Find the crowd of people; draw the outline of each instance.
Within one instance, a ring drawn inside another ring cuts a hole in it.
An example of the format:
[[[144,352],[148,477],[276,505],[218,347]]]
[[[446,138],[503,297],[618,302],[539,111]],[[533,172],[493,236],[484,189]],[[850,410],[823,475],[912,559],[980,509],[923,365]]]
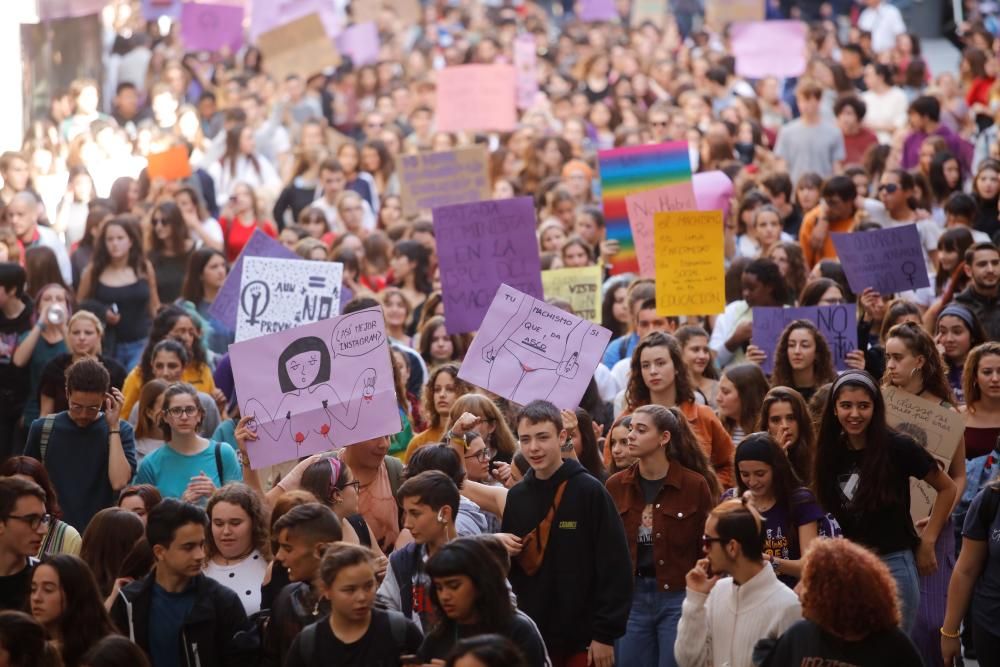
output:
[[[188,53],[177,24],[143,15],[136,3],[116,0],[104,11],[106,81],[79,80],[53,97],[48,117],[34,119],[21,150],[0,154],[0,665],[23,667],[404,665],[474,667],[948,666],[975,657],[983,667],[1000,665],[1000,204],[1000,26],[980,3],[966,2],[954,39],[962,50],[959,71],[931,71],[898,8],[888,1],[766,3],[766,16],[807,21],[809,55],[801,78],[748,80],[738,75],[726,28],[705,23],[702,3],[677,0],[661,13],[633,21],[639,3],[617,2],[618,20],[584,23],[571,2],[421,2],[415,23],[387,1],[376,14],[380,45],[377,63],[275,77],[253,43],[234,53]],[[602,266],[601,323],[613,335],[575,411],[539,399],[520,406],[458,377],[473,335],[448,333],[431,212],[406,215],[398,166],[405,155],[485,145],[492,198],[533,197],[542,268]],[[257,438],[252,415],[240,413],[228,350],[235,331],[211,311],[235,259],[258,230],[307,260],[340,262],[350,296],[341,313],[381,306],[389,339],[401,432],[267,468],[251,469],[246,446]],[[668,141],[688,143],[692,173],[717,172],[729,189],[724,196],[725,312],[676,317],[659,315],[655,281],[615,270],[620,247],[604,226],[597,150]],[[435,71],[468,63],[510,63],[519,36],[534,40],[538,89],[511,132],[453,133],[436,130]],[[834,232],[860,233],[915,224],[931,286],[894,294],[852,290],[831,239]],[[773,349],[754,337],[754,308],[841,305],[857,308],[857,344],[838,373],[830,340],[809,319],[789,322]],[[893,428],[883,393],[887,388],[957,414],[965,429],[950,462],[938,462],[910,429]],[[148,177],[147,156],[177,146],[186,148],[193,174],[177,181]],[[917,487],[928,500],[920,516],[910,513]]]

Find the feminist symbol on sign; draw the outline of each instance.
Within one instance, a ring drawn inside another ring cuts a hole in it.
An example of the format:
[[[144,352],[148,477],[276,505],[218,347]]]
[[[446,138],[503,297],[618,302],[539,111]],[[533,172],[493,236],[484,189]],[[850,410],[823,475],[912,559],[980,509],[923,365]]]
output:
[[[270,299],[270,290],[268,285],[263,281],[258,280],[248,283],[243,289],[240,302],[243,312],[250,318],[248,323],[253,326],[257,324],[261,315],[267,310]]]
[[[911,261],[905,261],[901,266],[901,270],[905,275],[911,287],[914,286],[914,276],[916,272],[916,268],[915,264]]]

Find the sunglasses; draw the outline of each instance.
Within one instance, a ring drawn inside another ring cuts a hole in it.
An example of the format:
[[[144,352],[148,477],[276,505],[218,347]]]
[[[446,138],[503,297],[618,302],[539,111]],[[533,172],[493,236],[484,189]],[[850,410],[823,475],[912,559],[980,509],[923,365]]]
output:
[[[899,188],[898,184],[890,183],[886,183],[888,184],[883,184],[879,186],[879,192],[885,192],[888,194],[892,194],[896,192]]]

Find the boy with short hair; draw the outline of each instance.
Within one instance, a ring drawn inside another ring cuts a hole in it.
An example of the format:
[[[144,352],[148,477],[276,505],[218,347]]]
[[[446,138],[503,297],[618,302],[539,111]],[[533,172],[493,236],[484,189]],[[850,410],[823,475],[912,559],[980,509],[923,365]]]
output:
[[[818,82],[803,77],[796,86],[795,94],[800,116],[780,129],[774,151],[775,155],[783,160],[792,179],[796,181],[804,173],[815,172],[824,178],[829,178],[838,171],[846,156],[844,138],[839,128],[831,122],[823,118],[820,106],[823,89]]]
[[[509,579],[518,600],[518,606],[537,623],[555,667],[589,664],[602,667],[613,665],[613,642],[624,634],[631,606],[633,574],[629,549],[620,515],[603,485],[575,460],[562,460],[562,447],[572,448],[558,408],[546,401],[536,400],[524,407],[518,415],[517,426],[521,449],[531,468],[523,480],[509,491],[501,529],[523,539],[532,534],[512,566]]]
[[[204,540],[209,518],[200,507],[168,497],[149,511],[145,535],[153,551],[156,565],[149,575],[126,586],[115,599],[111,615],[119,630],[144,650],[154,667],[178,667],[189,664],[242,666],[249,657],[233,639],[245,628],[247,619],[243,605],[237,594],[202,573],[206,555]]]
[[[412,477],[402,484],[397,493],[397,498],[403,509],[404,527],[410,531],[414,541],[390,554],[388,569],[377,594],[376,603],[381,607],[402,613],[420,626],[425,633],[435,625],[430,595],[431,578],[424,572],[425,562],[444,545],[457,537],[455,521],[460,502],[460,493],[454,481],[446,474],[437,470],[428,470]]]
[[[35,557],[52,520],[45,507],[46,496],[44,490],[33,482],[14,477],[0,478],[0,609],[22,610],[26,608],[33,569],[38,561]]]
[[[954,192],[946,200],[943,207],[946,228],[964,227],[970,230],[974,243],[990,242],[991,240],[988,234],[972,227],[977,215],[977,206],[974,198],[970,195],[963,192]]]
[[[302,629],[329,611],[329,603],[315,586],[321,560],[327,547],[332,543],[343,539],[341,521],[332,510],[319,503],[308,503],[291,509],[276,522],[273,529],[279,547],[274,559],[287,569],[290,583],[281,590],[274,602],[262,652],[261,667],[277,667],[282,664],[291,644]]]

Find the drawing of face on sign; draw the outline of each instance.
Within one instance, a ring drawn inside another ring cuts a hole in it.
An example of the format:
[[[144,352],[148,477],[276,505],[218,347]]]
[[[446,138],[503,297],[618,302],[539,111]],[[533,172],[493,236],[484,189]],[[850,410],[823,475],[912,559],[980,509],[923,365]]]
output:
[[[311,387],[317,384],[329,381],[331,360],[329,351],[324,341],[317,337],[311,336],[296,340],[283,351],[278,360],[278,375],[281,391],[286,394]]]

